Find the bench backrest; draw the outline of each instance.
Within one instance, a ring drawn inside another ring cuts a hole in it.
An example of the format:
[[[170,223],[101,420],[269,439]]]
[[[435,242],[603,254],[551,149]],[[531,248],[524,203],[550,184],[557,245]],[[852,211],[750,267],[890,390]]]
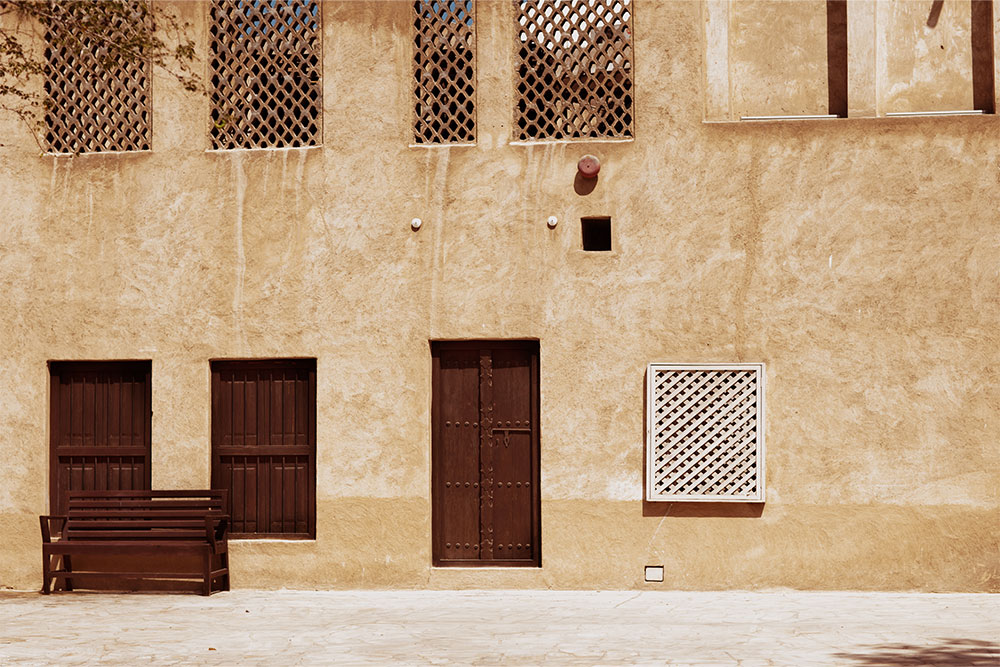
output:
[[[70,540],[206,540],[206,518],[211,518],[217,529],[224,516],[226,501],[226,490],[199,490],[159,491],[69,491],[66,498],[67,520],[63,537]],[[224,532],[224,528],[216,532],[219,538]]]

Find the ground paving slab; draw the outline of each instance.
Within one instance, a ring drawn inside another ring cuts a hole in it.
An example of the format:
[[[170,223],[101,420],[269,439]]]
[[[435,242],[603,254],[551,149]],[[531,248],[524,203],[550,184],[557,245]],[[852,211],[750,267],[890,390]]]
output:
[[[1000,666],[1000,595],[827,592],[696,592],[428,591],[237,591],[211,595],[75,593],[50,595],[0,593],[0,664],[229,665],[650,665],[840,665],[862,667],[911,665]]]

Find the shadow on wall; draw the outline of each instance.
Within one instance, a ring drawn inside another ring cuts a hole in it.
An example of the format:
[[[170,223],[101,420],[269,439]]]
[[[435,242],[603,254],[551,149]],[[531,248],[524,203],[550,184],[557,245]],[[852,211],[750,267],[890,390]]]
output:
[[[1000,663],[1000,644],[976,639],[939,639],[940,644],[933,646],[919,646],[908,644],[891,644],[872,646],[869,652],[861,653],[839,653],[834,656],[839,659],[854,661],[850,664],[874,667],[884,667],[908,665],[961,666],[965,667],[986,666],[994,667]]]
[[[744,518],[757,518],[762,515],[764,503],[724,502],[652,502],[644,500],[642,511],[643,517],[721,517]]]

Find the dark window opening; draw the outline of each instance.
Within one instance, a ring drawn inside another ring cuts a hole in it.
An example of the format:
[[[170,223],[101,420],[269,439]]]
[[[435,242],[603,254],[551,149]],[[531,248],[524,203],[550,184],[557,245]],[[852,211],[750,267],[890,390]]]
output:
[[[590,217],[581,219],[581,226],[583,250],[588,251],[612,251],[612,245],[611,222],[611,217]]]

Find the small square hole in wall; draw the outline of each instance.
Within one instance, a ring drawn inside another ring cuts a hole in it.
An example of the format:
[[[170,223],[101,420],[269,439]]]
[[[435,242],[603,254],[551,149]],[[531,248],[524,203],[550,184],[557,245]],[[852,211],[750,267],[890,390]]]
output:
[[[664,570],[663,566],[645,566],[645,582],[663,582],[664,578]]]
[[[588,251],[612,251],[612,245],[611,222],[611,217],[585,217],[581,219],[581,226],[583,250]]]

